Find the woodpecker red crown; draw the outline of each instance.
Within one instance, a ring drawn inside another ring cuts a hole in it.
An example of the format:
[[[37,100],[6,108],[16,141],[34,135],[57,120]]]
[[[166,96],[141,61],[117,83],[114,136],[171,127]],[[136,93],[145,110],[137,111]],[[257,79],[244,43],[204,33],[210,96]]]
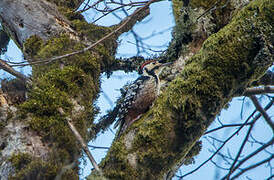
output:
[[[142,75],[143,69],[147,64],[148,64],[152,62],[156,62],[156,60],[148,60],[146,61],[140,66],[138,71],[140,75],[141,73]]]

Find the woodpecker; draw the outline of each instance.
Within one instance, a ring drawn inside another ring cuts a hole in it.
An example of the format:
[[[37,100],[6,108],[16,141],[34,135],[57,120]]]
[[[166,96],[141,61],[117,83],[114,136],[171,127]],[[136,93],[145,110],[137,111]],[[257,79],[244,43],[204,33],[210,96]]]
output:
[[[155,60],[151,60],[142,64],[139,69],[139,73],[141,76],[131,84],[125,85],[121,90],[121,97],[118,99],[117,104],[110,116],[112,116],[112,119],[117,118],[118,119],[114,126],[115,128],[119,126],[118,134],[117,136],[118,138],[131,124],[140,118],[142,114],[143,114],[148,110],[155,100],[160,93],[160,81],[159,76],[162,71],[165,67],[172,63],[161,63]]]

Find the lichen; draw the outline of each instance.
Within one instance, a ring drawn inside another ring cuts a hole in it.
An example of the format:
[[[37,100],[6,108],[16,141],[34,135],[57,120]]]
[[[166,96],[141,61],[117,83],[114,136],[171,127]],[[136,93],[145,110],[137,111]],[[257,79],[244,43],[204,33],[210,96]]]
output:
[[[15,154],[11,156],[9,160],[15,169],[15,174],[13,174],[9,176],[9,180],[14,180],[33,179],[38,179],[36,178],[43,179],[54,179],[55,176],[59,168],[55,163],[49,162],[45,162],[39,159],[35,158],[28,154],[22,153],[18,153],[20,154]]]
[[[173,13],[176,24],[179,20],[180,15],[181,17],[181,11],[182,7],[184,4],[182,0],[173,0],[172,3]]]
[[[156,101],[151,109],[139,120],[127,129],[127,133],[134,130],[135,136],[132,143],[132,148],[126,150],[124,141],[126,136],[122,135],[119,140],[113,143],[112,147],[102,164],[103,172],[111,179],[147,179],[159,179],[168,171],[170,167],[174,167],[180,160],[185,159],[185,163],[191,162],[192,156],[198,154],[200,149],[200,145],[195,144],[204,133],[206,129],[222,109],[240,89],[244,89],[253,81],[259,78],[273,62],[273,56],[267,48],[269,44],[273,38],[272,27],[274,21],[271,15],[271,9],[273,9],[274,1],[267,0],[265,1],[253,1],[249,6],[245,8],[226,26],[217,33],[209,37],[204,43],[200,51],[187,61],[184,69],[178,77],[170,83],[167,89]],[[131,167],[128,162],[128,155],[134,153],[137,158],[137,167]]]
[[[58,6],[63,7],[67,7],[72,9],[76,8],[78,4],[82,2],[81,0],[46,0],[53,3],[57,5]]]
[[[173,30],[172,35],[172,40],[163,58],[168,60],[169,61],[174,61],[183,53],[189,52],[188,51],[187,46],[189,43],[193,41],[193,30],[196,29],[197,24],[196,23],[196,17],[197,15],[191,11],[191,9],[185,6],[184,11],[180,11],[180,15],[178,15],[178,19],[176,21],[176,25]]]
[[[30,117],[27,122],[32,130],[34,130],[41,136],[43,141],[52,145],[53,150],[57,155],[54,156],[62,157],[65,153],[64,159],[54,162],[61,166],[65,161],[66,163],[75,161],[77,157],[76,154],[80,155],[79,147],[74,136],[68,126],[65,116],[73,117],[73,123],[84,139],[88,140],[90,136],[88,130],[93,124],[93,118],[98,109],[91,104],[98,97],[99,87],[99,78],[101,67],[105,62],[109,62],[113,60],[113,53],[105,49],[112,47],[110,42],[107,47],[100,45],[92,51],[87,51],[83,53],[68,57],[64,60],[54,61],[32,66],[32,72],[33,82],[32,87],[28,93],[28,100],[24,103],[20,105],[20,110],[22,117]],[[52,57],[69,53],[82,49],[86,46],[81,43],[70,39],[68,35],[64,34],[52,38],[45,42],[38,37],[34,36],[28,39],[24,45],[25,53],[33,64],[43,59],[48,59]],[[97,27],[76,21],[83,26],[73,24],[81,36],[81,31],[86,34],[88,30],[84,29],[88,26],[90,31],[94,33]],[[101,27],[96,34],[87,38],[101,38],[105,32]],[[61,108],[65,111],[65,115],[62,115],[58,112],[57,108]],[[64,177],[71,173],[73,172],[65,172]],[[75,174],[75,177],[79,175]],[[20,174],[21,172],[16,173]]]

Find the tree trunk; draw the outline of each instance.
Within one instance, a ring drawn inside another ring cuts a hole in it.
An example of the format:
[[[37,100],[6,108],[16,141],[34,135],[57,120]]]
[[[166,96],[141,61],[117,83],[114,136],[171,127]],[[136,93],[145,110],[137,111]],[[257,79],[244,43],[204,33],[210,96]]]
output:
[[[194,155],[198,154],[201,147],[201,143],[197,142],[214,119],[232,98],[243,93],[246,88],[254,81],[260,78],[267,69],[273,62],[273,18],[272,13],[274,2],[269,0],[258,0],[250,3],[239,12],[236,7],[233,12],[229,11],[218,17],[215,21],[219,21],[213,29],[221,28],[218,32],[208,37],[210,30],[202,31],[210,27],[210,15],[205,15],[201,21],[195,21],[200,14],[199,9],[194,10],[196,4],[190,4],[186,7],[181,9],[182,15],[175,16],[177,23],[174,33],[174,38],[171,44],[167,55],[170,59],[177,58],[177,61],[173,68],[179,64],[184,67],[177,77],[172,81],[157,100],[153,107],[135,123],[116,141],[112,145],[107,155],[101,164],[105,176],[111,179],[171,179],[178,167],[184,163],[188,163]],[[231,20],[226,16],[233,13],[237,14]],[[179,49],[182,51],[173,52]],[[94,178],[91,174],[90,179]],[[208,38],[203,42],[202,40]]]
[[[2,84],[3,92],[0,93],[1,101],[0,135],[1,135],[0,179],[41,179],[52,179],[56,178],[71,179],[78,179],[78,159],[81,155],[81,149],[69,127],[65,117],[70,117],[74,125],[86,141],[90,139],[90,134],[87,130],[93,125],[93,117],[97,111],[92,104],[96,98],[99,91],[99,77],[102,66],[113,60],[114,51],[117,47],[115,39],[111,38],[106,42],[100,44],[92,50],[70,57],[55,61],[50,60],[43,63],[38,63],[42,60],[62,55],[85,48],[87,44],[95,41],[104,36],[107,32],[111,32],[111,29],[88,24],[81,15],[72,11],[80,4],[66,1],[56,1],[58,7],[50,1],[42,0],[22,0],[18,1],[4,0],[0,2],[0,20],[5,29],[23,52],[25,59],[31,64],[38,64],[32,66],[32,86],[27,87],[28,91],[18,94],[19,90],[15,88],[22,82],[16,79]],[[22,105],[16,97],[24,96],[25,92],[29,98]],[[59,113],[58,108],[64,109],[64,114]]]
[[[273,35],[272,31],[273,21],[272,12],[274,4],[272,0],[257,0],[250,2],[233,0],[224,8],[203,14],[212,5],[196,1],[184,1],[174,0],[174,13],[176,24],[173,35],[173,40],[163,58],[169,61],[176,61],[165,79],[173,79],[164,90],[151,109],[135,123],[116,141],[112,145],[107,156],[100,165],[106,178],[113,179],[170,179],[180,164],[188,162],[194,155],[198,154],[201,145],[197,142],[222,108],[237,94],[241,93],[255,80],[261,77],[266,70],[273,62]],[[68,56],[60,59],[55,57],[80,50],[110,33],[117,27],[102,27],[87,23],[81,15],[72,11],[83,2],[79,0],[62,1],[52,0],[22,0],[15,2],[11,0],[1,0],[0,5],[0,20],[5,29],[23,52],[24,56],[32,66],[32,84],[27,87],[27,100],[21,104],[15,97],[19,97],[17,85],[21,83],[17,79],[6,83],[7,90],[0,91],[0,146],[1,150],[0,165],[0,179],[61,179],[78,179],[78,159],[81,155],[81,148],[70,130],[66,119],[69,117],[82,136],[87,141],[91,139],[91,133],[87,130],[94,126],[92,117],[98,112],[92,104],[99,92],[99,76],[103,69],[107,69],[114,61],[114,54],[117,46],[116,39],[122,32],[131,28],[122,28],[115,34],[92,49],[73,56]],[[145,14],[133,20],[131,24],[143,18]],[[61,114],[57,109],[61,108],[65,112]],[[92,174],[89,179],[94,179],[96,175]],[[227,1],[221,1],[224,5]]]

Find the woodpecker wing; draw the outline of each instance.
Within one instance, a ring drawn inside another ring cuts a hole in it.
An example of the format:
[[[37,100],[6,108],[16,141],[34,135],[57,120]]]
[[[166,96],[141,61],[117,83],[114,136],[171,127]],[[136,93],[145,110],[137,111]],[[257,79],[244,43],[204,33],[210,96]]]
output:
[[[122,126],[128,113],[128,110],[132,107],[132,103],[136,101],[137,95],[142,88],[144,81],[148,80],[151,77],[145,76],[141,76],[137,79],[136,79],[133,83],[125,85],[121,90],[121,96],[118,100],[116,105],[120,107],[117,115],[118,119],[114,126],[115,128],[119,126]]]

